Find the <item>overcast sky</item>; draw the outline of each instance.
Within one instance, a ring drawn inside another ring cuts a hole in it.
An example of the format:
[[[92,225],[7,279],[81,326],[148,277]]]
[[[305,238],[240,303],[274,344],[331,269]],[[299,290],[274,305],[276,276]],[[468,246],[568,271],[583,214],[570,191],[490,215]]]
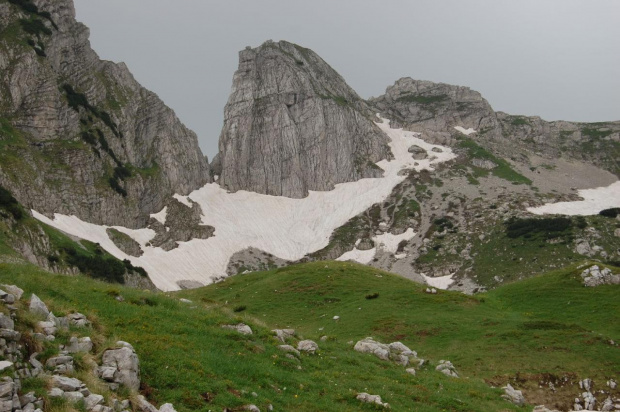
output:
[[[468,86],[482,93],[495,109],[513,114],[538,115],[547,120],[600,121],[620,119],[620,0],[381,0],[221,0],[75,0],[78,19],[91,28],[91,44],[103,59],[125,62],[141,84],[159,95],[198,136],[203,151],[211,159],[217,151],[217,142],[223,119],[223,111],[238,62],[238,51],[249,45],[255,48],[267,39],[291,41],[312,49],[337,70],[362,97],[378,96],[399,77],[406,77]]]

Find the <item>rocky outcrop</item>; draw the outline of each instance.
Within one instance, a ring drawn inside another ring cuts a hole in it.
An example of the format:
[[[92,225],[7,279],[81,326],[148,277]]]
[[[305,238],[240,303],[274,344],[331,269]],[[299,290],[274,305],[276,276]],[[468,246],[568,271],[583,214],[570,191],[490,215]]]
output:
[[[231,190],[246,190],[267,194],[300,198],[306,196],[309,190],[331,190],[335,184],[357,180],[361,178],[382,176],[382,171],[375,163],[390,156],[387,137],[372,122],[373,114],[366,104],[345,82],[340,75],[311,50],[284,41],[276,42],[268,41],[256,49],[247,48],[239,53],[239,67],[233,78],[232,92],[225,108],[225,120],[219,143],[219,154],[216,167],[221,170],[219,184]]]
[[[580,274],[583,279],[584,286],[590,287],[594,287],[602,285],[616,285],[620,284],[620,275],[614,275],[609,268],[605,268],[601,270],[598,265],[594,265],[586,269]]]
[[[425,137],[435,143],[442,144],[453,144],[454,127],[472,128],[476,130],[488,129],[497,130],[499,125],[494,112],[490,105],[478,92],[466,87],[413,79],[406,77],[396,81],[394,85],[388,87],[385,94],[377,98],[371,98],[368,102],[383,115],[391,119],[393,125],[404,127],[409,130],[424,133]]]
[[[143,226],[148,222],[148,215],[162,209],[165,198],[175,193],[186,194],[211,180],[208,164],[198,146],[196,137],[156,95],[140,86],[125,65],[101,60],[89,45],[89,29],[75,20],[75,12],[72,0],[35,0],[39,10],[3,2],[0,23],[0,128],[0,139],[6,143],[0,155],[0,184],[10,189],[23,205],[49,215],[53,213],[73,214],[93,223],[134,227]]]

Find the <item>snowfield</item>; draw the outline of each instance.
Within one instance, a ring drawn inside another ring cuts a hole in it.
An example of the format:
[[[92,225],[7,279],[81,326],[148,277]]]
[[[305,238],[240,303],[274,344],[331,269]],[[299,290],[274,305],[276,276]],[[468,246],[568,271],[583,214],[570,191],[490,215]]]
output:
[[[99,244],[118,259],[130,259],[132,264],[146,269],[153,283],[161,290],[168,291],[181,289],[177,282],[187,280],[208,284],[225,275],[230,256],[251,246],[284,259],[294,261],[327,246],[331,233],[350,219],[388,197],[395,186],[404,180],[406,176],[398,173],[405,169],[432,170],[434,165],[450,160],[456,157],[450,148],[427,143],[420,138],[418,133],[390,128],[389,120],[383,119],[383,123],[377,123],[378,127],[388,135],[394,159],[381,161],[377,163],[385,172],[382,178],[362,179],[355,182],[338,184],[333,190],[322,192],[311,191],[306,198],[300,199],[272,196],[243,191],[230,193],[215,183],[208,184],[186,196],[174,195],[176,199],[191,207],[190,200],[199,204],[203,212],[202,223],[215,227],[215,235],[208,239],[196,239],[186,242],[179,242],[179,247],[167,252],[160,248],[145,246],[156,234],[150,229],[133,230],[119,227],[114,228],[134,238],[142,247],[144,253],[140,258],[128,256],[115,246],[106,233],[107,227],[84,222],[74,216],[55,214],[53,221],[34,211],[35,218],[67,233]],[[414,236],[413,228],[401,235],[384,234],[377,236],[375,241],[379,247],[394,253],[400,241]],[[354,249],[349,257],[342,256],[340,260],[352,259],[362,261],[374,257],[375,250],[361,251]],[[414,144],[427,150],[429,158],[422,160],[414,160],[408,150]],[[165,223],[166,209],[152,216]],[[430,151],[436,147],[443,149],[440,153]]]
[[[562,202],[554,203],[549,203],[539,207],[533,207],[526,209],[530,212],[537,215],[550,214],[560,214],[574,216],[579,215],[583,216],[590,215],[596,215],[601,211],[609,208],[620,207],[620,180],[606,187],[601,187],[590,189],[583,189],[578,191],[579,195],[585,200],[579,201]]]

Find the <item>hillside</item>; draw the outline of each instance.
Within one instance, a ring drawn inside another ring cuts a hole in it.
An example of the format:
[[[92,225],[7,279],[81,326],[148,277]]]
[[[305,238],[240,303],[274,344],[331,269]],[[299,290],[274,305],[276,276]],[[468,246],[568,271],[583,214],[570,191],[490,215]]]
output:
[[[565,410],[581,392],[577,381],[591,378],[597,390],[611,391],[604,383],[620,376],[617,342],[620,334],[615,318],[620,309],[615,286],[582,287],[580,270],[570,267],[471,297],[454,292],[425,293],[425,287],[389,273],[351,263],[321,262],[299,265],[268,272],[236,276],[209,287],[168,294],[146,292],[84,278],[55,275],[5,255],[0,266],[1,282],[14,284],[41,297],[56,314],[78,311],[94,321],[95,359],[108,347],[106,342],[122,340],[132,343],[140,358],[143,385],[140,390],[153,404],[173,403],[177,411],[239,410],[243,405],[256,404],[261,410],[316,411],[350,411],[383,409],[357,401],[357,392],[377,394],[395,410],[444,411],[492,411],[531,410],[532,406],[516,407],[501,397],[506,382],[523,391],[528,404],[543,404]],[[369,335],[381,342],[401,341],[428,362],[422,367],[414,365],[416,376],[406,373],[405,367],[354,351],[353,344]],[[292,346],[304,338],[318,342],[318,353],[288,357],[276,347],[281,344],[270,330],[276,328],[295,328],[296,336],[287,340]],[[443,358],[452,361],[461,378],[447,377],[434,369]],[[220,326],[242,322],[250,326],[254,333],[246,336]],[[597,394],[600,403],[607,395]]]

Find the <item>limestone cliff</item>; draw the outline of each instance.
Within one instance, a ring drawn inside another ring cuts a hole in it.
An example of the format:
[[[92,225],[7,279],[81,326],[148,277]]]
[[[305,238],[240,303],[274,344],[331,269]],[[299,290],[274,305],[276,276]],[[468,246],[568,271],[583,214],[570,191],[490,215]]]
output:
[[[346,83],[340,75],[311,50],[283,41],[276,43],[269,41],[255,49],[247,48],[240,52],[238,69],[234,76],[231,94],[225,109],[225,120],[219,143],[217,166],[221,171],[219,183],[230,190],[247,190],[267,194],[299,198],[307,195],[309,190],[331,190],[335,184],[382,175],[382,171],[374,163],[391,155],[387,143],[387,138],[372,121],[374,115],[367,105]]]
[[[186,194],[211,180],[208,163],[199,149],[196,137],[156,95],[140,86],[125,65],[100,60],[90,46],[88,28],[75,20],[75,12],[72,0],[0,0],[0,183],[11,190],[19,201],[26,206],[47,214],[53,213],[74,214],[93,223],[134,227],[146,225],[150,214],[161,210],[167,198],[174,193]]]

